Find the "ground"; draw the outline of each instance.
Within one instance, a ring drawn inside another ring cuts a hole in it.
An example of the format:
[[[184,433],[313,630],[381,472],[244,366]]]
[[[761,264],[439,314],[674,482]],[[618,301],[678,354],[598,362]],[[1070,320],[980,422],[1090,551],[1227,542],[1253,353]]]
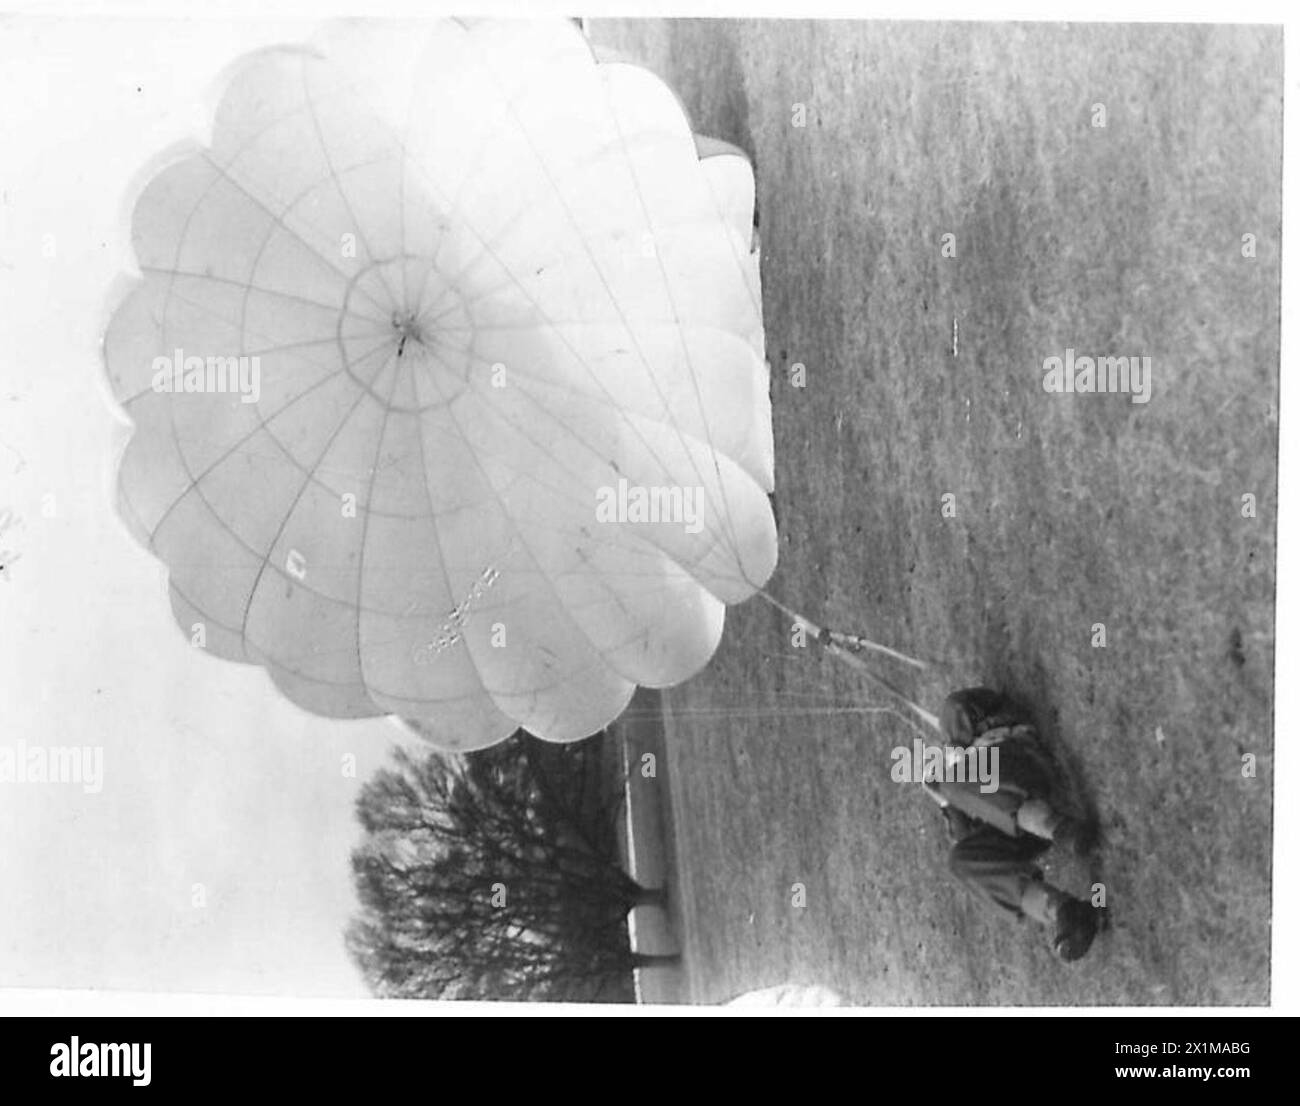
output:
[[[1077,892],[1104,883],[1113,924],[1085,962],[1058,965],[1039,935],[986,913],[946,875],[941,819],[915,788],[890,780],[890,750],[916,735],[848,666],[791,644],[790,623],[759,598],[731,610],[721,650],[702,675],[663,696],[675,916],[685,956],[684,997],[706,1002],[787,980],[828,983],[856,1002],[876,1004],[1263,1004],[1269,997],[1273,616],[1279,327],[1281,32],[1260,28],[594,20],[589,33],[652,67],[675,87],[696,129],[742,146],[756,162],[782,559],[768,590],[808,616],[936,659],[927,675],[896,675],[932,711],[951,687],[988,683],[1029,702],[1079,804],[1097,811],[1106,844],[1092,871],[1070,862],[1052,873]],[[1153,359],[1151,401],[1044,392],[1042,361],[1071,348],[1081,355],[1147,355]],[[941,257],[942,235],[955,235],[956,258]],[[790,385],[794,364],[806,366],[806,388]],[[792,885],[806,886],[806,906],[792,906]]]

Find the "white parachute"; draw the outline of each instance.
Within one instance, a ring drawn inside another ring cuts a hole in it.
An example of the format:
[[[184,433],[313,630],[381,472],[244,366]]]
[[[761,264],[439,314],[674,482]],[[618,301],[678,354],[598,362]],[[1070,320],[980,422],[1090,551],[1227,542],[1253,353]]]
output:
[[[614,720],[638,686],[672,686],[702,669],[720,641],[726,605],[746,600],[776,567],[772,437],[749,163],[732,148],[698,144],[674,94],[644,68],[599,60],[571,22],[442,22],[420,31],[374,23],[337,25],[310,47],[264,50],[234,68],[206,146],[172,163],[148,183],[134,211],[133,237],[141,278],[114,314],[104,341],[109,381],[135,426],[119,472],[119,510],[140,540],[167,565],[175,617],[186,631],[202,623],[207,648],[224,659],[263,665],[287,697],[316,714],[339,717],[397,714],[449,749],[482,748],[523,727],[548,740],[578,740]]]

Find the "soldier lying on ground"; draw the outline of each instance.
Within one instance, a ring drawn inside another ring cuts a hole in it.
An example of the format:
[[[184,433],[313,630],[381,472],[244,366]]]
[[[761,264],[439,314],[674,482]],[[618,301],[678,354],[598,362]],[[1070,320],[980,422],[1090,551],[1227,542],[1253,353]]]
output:
[[[950,871],[985,903],[1017,918],[1029,917],[1051,930],[1053,951],[1064,961],[1077,960],[1089,950],[1099,926],[1100,910],[1045,882],[1037,860],[1056,843],[1084,855],[1092,846],[1086,825],[1060,813],[1050,805],[1054,772],[1033,724],[1002,695],[983,687],[953,692],[945,701],[940,721],[945,737],[954,747],[986,746],[998,749],[998,789],[985,793],[978,782],[925,781],[926,792],[942,807],[953,844],[949,858]]]

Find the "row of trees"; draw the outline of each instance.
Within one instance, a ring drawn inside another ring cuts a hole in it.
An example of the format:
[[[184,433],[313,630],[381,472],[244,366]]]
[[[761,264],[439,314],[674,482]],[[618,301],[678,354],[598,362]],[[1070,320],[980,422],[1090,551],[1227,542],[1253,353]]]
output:
[[[356,807],[365,837],[351,859],[361,910],[346,933],[347,947],[374,992],[384,997],[574,1001],[632,1001],[632,969],[666,959],[640,956],[630,950],[626,914],[640,903],[663,903],[663,891],[644,888],[623,871],[617,828],[623,801],[622,789],[602,758],[604,734],[568,746],[544,743],[522,731],[504,744],[458,757],[433,753],[421,758],[399,749],[394,762],[364,785]]]

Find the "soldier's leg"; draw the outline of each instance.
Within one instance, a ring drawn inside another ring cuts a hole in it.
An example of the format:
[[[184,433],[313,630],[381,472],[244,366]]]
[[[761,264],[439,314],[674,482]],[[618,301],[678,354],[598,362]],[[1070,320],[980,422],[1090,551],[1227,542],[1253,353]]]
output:
[[[1025,913],[1022,904],[1027,890],[1043,877],[1036,860],[1049,846],[1049,842],[1027,835],[1012,838],[987,825],[977,828],[955,844],[949,853],[949,867],[953,875],[985,903],[1019,918]]]
[[[990,824],[1009,837],[1017,837],[1027,833],[1050,841],[1056,823],[1051,820],[1051,809],[1042,797],[1051,793],[1050,772],[1031,739],[1016,739],[978,751],[982,760],[971,762],[972,753],[968,752],[961,774],[965,779],[940,782],[938,789],[942,799],[971,817]],[[1021,810],[1027,810],[1037,816],[1034,822],[1021,821]],[[988,779],[979,779],[976,770],[977,763]]]
[[[1086,953],[1097,931],[1098,917],[1091,905],[1075,898],[1044,881],[1036,860],[1049,846],[1049,842],[1029,835],[1010,837],[989,826],[983,826],[959,841],[950,851],[949,866],[954,875],[982,901],[1003,913],[1019,918],[1028,917],[1052,930],[1052,950],[1065,961],[1077,959]]]
[[[1053,787],[1051,762],[1024,714],[1002,695],[988,688],[978,687],[954,692],[947,697],[941,711],[941,724],[945,737],[955,745],[969,745],[977,736],[1001,727],[1020,727],[1024,732],[998,745],[999,790],[985,793],[978,783],[944,783],[942,797],[969,816],[986,821],[1012,837],[1024,833],[1062,844],[1082,854],[1093,845],[1090,828],[1054,808],[1049,800]]]

